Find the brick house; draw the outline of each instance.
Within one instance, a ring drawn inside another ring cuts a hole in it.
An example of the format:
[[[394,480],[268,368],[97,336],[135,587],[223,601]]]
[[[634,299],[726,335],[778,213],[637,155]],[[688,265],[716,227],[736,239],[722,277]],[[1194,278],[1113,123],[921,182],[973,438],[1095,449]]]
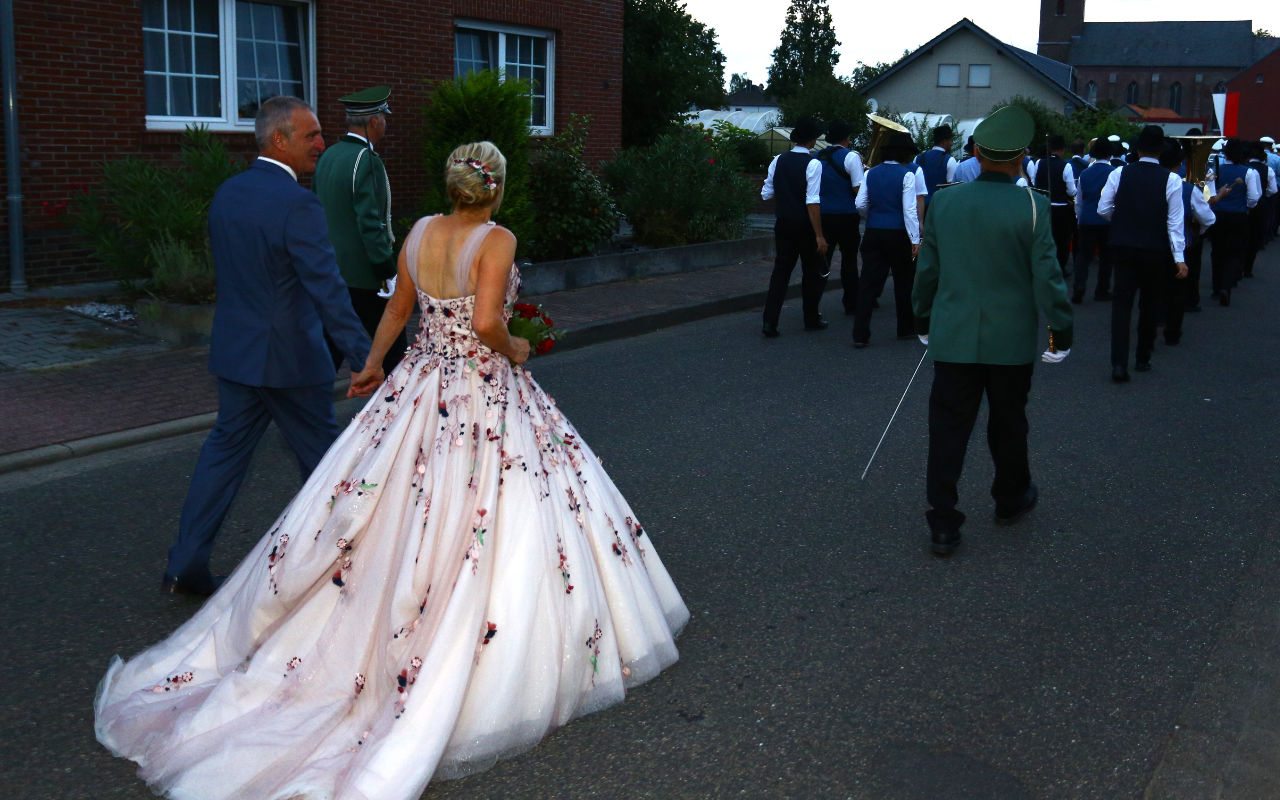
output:
[[[1227,81],[1227,91],[1239,93],[1237,124],[1237,135],[1247,138],[1260,138],[1265,135],[1280,140],[1280,48],[1249,66]]]
[[[128,154],[164,158],[176,155],[183,125],[197,121],[224,136],[233,153],[249,156],[255,152],[251,123],[259,99],[282,93],[300,95],[316,106],[329,143],[342,133],[343,116],[338,97],[372,84],[393,87],[391,126],[380,151],[389,169],[397,216],[415,214],[433,175],[422,162],[421,117],[430,81],[445,80],[472,69],[501,68],[536,82],[531,136],[550,136],[574,113],[593,116],[586,158],[592,164],[610,158],[621,143],[622,0],[390,0],[374,4],[337,0],[13,0],[26,279],[33,286],[108,278],[84,254],[59,212],[80,184],[92,181],[102,160]],[[10,286],[7,214],[0,229],[0,291]]]
[[[1213,118],[1212,93],[1225,91],[1226,82],[1250,64],[1280,46],[1280,38],[1254,36],[1250,20],[1221,21],[1085,22],[1085,0],[1041,0],[1038,54],[1069,64],[1075,71],[1075,91],[1094,104],[1168,108],[1183,119]]]

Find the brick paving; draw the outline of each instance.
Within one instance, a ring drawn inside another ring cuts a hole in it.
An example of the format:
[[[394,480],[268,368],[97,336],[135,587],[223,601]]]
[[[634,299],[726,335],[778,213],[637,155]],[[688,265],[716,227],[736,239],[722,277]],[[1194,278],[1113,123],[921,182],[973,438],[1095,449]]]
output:
[[[0,455],[196,416],[216,410],[216,381],[207,371],[207,347],[174,349],[122,326],[99,322],[56,307],[14,308],[12,300],[0,304]],[[528,302],[541,304],[566,333],[566,348],[601,338],[599,331],[615,321],[649,319],[652,329],[678,320],[670,311],[701,306],[707,314],[716,301],[733,300],[742,308],[761,303],[772,265],[771,258],[663,276],[588,287],[524,298]]]

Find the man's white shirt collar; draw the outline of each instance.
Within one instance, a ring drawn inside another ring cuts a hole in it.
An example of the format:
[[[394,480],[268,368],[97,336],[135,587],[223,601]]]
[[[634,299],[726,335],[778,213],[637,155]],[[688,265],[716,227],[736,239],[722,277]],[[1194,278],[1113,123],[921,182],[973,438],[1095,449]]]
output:
[[[282,162],[265,156],[259,155],[257,159],[265,161],[280,167],[288,172],[289,175],[296,181],[299,179],[295,171],[288,165]]]

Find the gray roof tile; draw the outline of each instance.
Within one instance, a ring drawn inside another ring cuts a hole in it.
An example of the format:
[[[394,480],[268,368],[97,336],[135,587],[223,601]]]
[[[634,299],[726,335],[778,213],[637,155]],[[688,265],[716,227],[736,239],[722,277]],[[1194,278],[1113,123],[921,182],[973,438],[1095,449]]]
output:
[[[1071,45],[1070,61],[1073,66],[1162,67],[1243,67],[1280,46],[1280,39],[1253,37],[1251,20],[1230,21],[1085,22],[1081,34]]]

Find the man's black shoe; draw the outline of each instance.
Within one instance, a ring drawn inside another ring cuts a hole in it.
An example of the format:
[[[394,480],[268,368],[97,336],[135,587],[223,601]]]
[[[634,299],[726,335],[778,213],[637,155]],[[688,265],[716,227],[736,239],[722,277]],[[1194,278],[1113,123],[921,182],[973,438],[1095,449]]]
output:
[[[961,535],[959,530],[947,530],[943,531],[935,530],[931,532],[931,551],[934,555],[943,557],[951,555],[959,545],[961,541]]]
[[[1131,379],[1126,366],[1122,365],[1113,365],[1112,374],[1112,381],[1118,383],[1129,382]]]
[[[1149,360],[1137,360],[1134,369],[1138,372],[1149,372],[1152,368]]]
[[[1084,300],[1084,296],[1083,292],[1074,292],[1071,298],[1071,303],[1075,305],[1082,305]]]
[[[806,322],[803,328],[808,331],[814,331],[826,329],[829,325],[828,321],[821,317],[819,317],[816,321]]]
[[[996,523],[1007,525],[1014,524],[1034,508],[1038,501],[1038,488],[1033,482],[1025,492],[1020,504],[1012,508],[1002,508],[998,505],[995,513]]]
[[[1198,304],[1189,304],[1185,307],[1184,311],[1190,313],[1198,313],[1202,311],[1202,307]]]
[[[1166,333],[1164,340],[1166,345],[1171,346],[1175,346],[1179,345],[1180,341],[1180,335],[1171,336]]]
[[[768,324],[767,323],[763,325],[762,331],[762,335],[767,338],[777,338],[780,334],[776,325]]]
[[[211,595],[226,581],[226,576],[215,576],[211,575],[201,580],[189,580],[181,579],[165,574],[162,579],[161,589],[162,593],[206,597]]]
[[[1107,302],[1112,300],[1112,294],[1109,292],[1099,292],[1094,295],[1095,301],[1103,302]]]
[[[1226,307],[1230,305],[1231,295],[1230,289],[1219,293],[1218,299],[1221,306]]]
[[[858,349],[866,348],[868,345],[868,341],[860,341],[856,340],[853,342],[853,346]]]

